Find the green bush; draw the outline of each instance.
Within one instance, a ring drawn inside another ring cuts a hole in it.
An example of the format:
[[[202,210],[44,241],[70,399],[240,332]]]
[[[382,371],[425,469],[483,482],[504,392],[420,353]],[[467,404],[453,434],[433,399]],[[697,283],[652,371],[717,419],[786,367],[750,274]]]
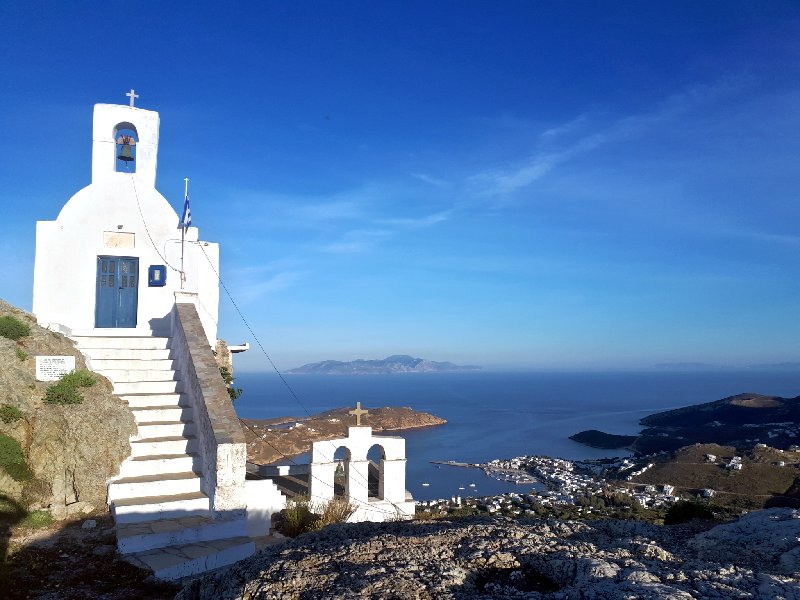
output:
[[[17,357],[20,361],[24,361],[28,358],[28,354],[18,346],[17,348],[16,346],[15,352]]]
[[[222,366],[218,368],[225,384],[230,398],[233,403],[244,391],[240,388],[234,388],[233,386],[234,378],[230,371],[227,367]]]
[[[59,381],[60,382],[75,388],[82,387],[91,387],[96,383],[96,379],[90,371],[84,369],[80,369],[63,375]]]
[[[82,402],[83,398],[79,391],[72,385],[60,381],[46,388],[44,402],[51,404],[58,404],[62,405],[77,404]]]
[[[33,475],[27,465],[20,445],[16,440],[6,435],[0,434],[0,466],[16,481],[27,481],[31,479]]]
[[[83,398],[78,388],[85,387],[90,387],[96,383],[96,379],[92,373],[86,370],[77,370],[64,375],[54,384],[48,387],[45,394],[45,402],[52,404],[78,404],[82,402]]]
[[[18,340],[31,334],[29,325],[13,316],[0,316],[0,336],[3,337],[14,340]]]
[[[0,407],[0,419],[5,423],[11,423],[16,421],[20,419],[23,415],[21,411],[17,408],[13,406],[8,405]]]
[[[668,509],[664,518],[664,524],[669,525],[682,523],[697,519],[710,520],[714,518],[711,508],[706,504],[696,501],[678,501]]]

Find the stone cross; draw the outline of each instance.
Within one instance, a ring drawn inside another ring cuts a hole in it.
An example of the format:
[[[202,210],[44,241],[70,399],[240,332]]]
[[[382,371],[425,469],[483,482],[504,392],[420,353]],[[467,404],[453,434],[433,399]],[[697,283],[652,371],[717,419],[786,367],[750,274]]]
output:
[[[134,107],[134,103],[135,99],[139,97],[139,95],[135,94],[135,92],[133,88],[132,88],[129,93],[124,94],[130,98],[130,107]]]
[[[361,403],[357,401],[357,406],[355,410],[349,411],[348,415],[349,414],[356,416],[357,420],[357,426],[361,426],[360,420],[362,415],[368,414],[367,410],[361,408]]]

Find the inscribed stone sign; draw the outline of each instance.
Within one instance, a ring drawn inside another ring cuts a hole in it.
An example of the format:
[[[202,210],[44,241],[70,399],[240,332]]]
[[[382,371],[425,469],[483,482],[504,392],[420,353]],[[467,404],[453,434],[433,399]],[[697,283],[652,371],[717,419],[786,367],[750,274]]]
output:
[[[36,381],[55,381],[65,374],[75,370],[75,356],[36,356]]]
[[[104,245],[108,248],[135,248],[135,234],[128,232],[103,232],[104,240]]]

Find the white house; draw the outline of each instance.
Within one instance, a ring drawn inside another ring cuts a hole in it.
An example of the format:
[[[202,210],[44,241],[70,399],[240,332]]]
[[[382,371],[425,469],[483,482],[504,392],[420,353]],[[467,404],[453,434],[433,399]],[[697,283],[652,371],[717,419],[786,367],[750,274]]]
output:
[[[169,316],[178,290],[195,294],[199,314],[210,345],[216,343],[219,296],[218,277],[219,251],[218,244],[198,241],[198,230],[191,226],[186,231],[184,264],[185,280],[181,286],[181,232],[178,215],[155,187],[159,133],[159,113],[133,106],[99,104],[94,106],[91,172],[91,182],[68,201],[54,221],[37,221],[33,300],[33,311],[40,324],[68,333],[75,330],[124,329],[126,334],[169,335]]]

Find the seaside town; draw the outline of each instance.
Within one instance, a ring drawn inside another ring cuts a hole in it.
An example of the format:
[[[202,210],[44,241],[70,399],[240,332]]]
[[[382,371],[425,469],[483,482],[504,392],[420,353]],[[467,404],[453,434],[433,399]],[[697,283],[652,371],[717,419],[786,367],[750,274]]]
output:
[[[497,459],[484,463],[460,463],[448,461],[439,464],[455,467],[478,468],[491,478],[520,484],[521,491],[483,497],[471,496],[417,501],[417,512],[431,515],[464,514],[483,512],[511,516],[540,515],[551,510],[569,510],[575,516],[609,516],[611,511],[619,509],[665,509],[681,499],[708,498],[715,496],[716,490],[709,488],[680,492],[669,481],[660,484],[640,483],[634,481],[654,467],[660,455],[656,454],[632,458],[615,458],[575,461],[543,456],[522,456],[510,459]],[[725,461],[713,454],[704,454],[704,461],[731,472],[743,471],[744,465],[742,457],[737,455]],[[800,446],[793,445],[787,450],[773,449],[762,443],[755,446],[755,451],[771,451],[786,456],[787,460],[776,460],[774,466],[785,467],[790,462],[797,462]]]
[[[680,499],[673,495],[674,487],[668,484],[660,486],[629,484],[632,478],[644,472],[654,464],[650,461],[638,469],[630,471],[638,464],[628,458],[575,461],[543,456],[523,456],[505,460],[496,459],[486,463],[457,463],[452,461],[440,463],[456,467],[479,468],[489,477],[503,481],[511,481],[521,485],[534,484],[523,492],[512,492],[486,497],[455,497],[417,502],[418,511],[449,514],[470,507],[482,511],[520,516],[537,514],[543,508],[557,506],[575,506],[577,511],[589,514],[601,509],[599,503],[595,506],[588,500],[592,497],[626,496],[643,507],[652,508],[665,506]],[[626,470],[631,472],[626,478],[618,479]]]

